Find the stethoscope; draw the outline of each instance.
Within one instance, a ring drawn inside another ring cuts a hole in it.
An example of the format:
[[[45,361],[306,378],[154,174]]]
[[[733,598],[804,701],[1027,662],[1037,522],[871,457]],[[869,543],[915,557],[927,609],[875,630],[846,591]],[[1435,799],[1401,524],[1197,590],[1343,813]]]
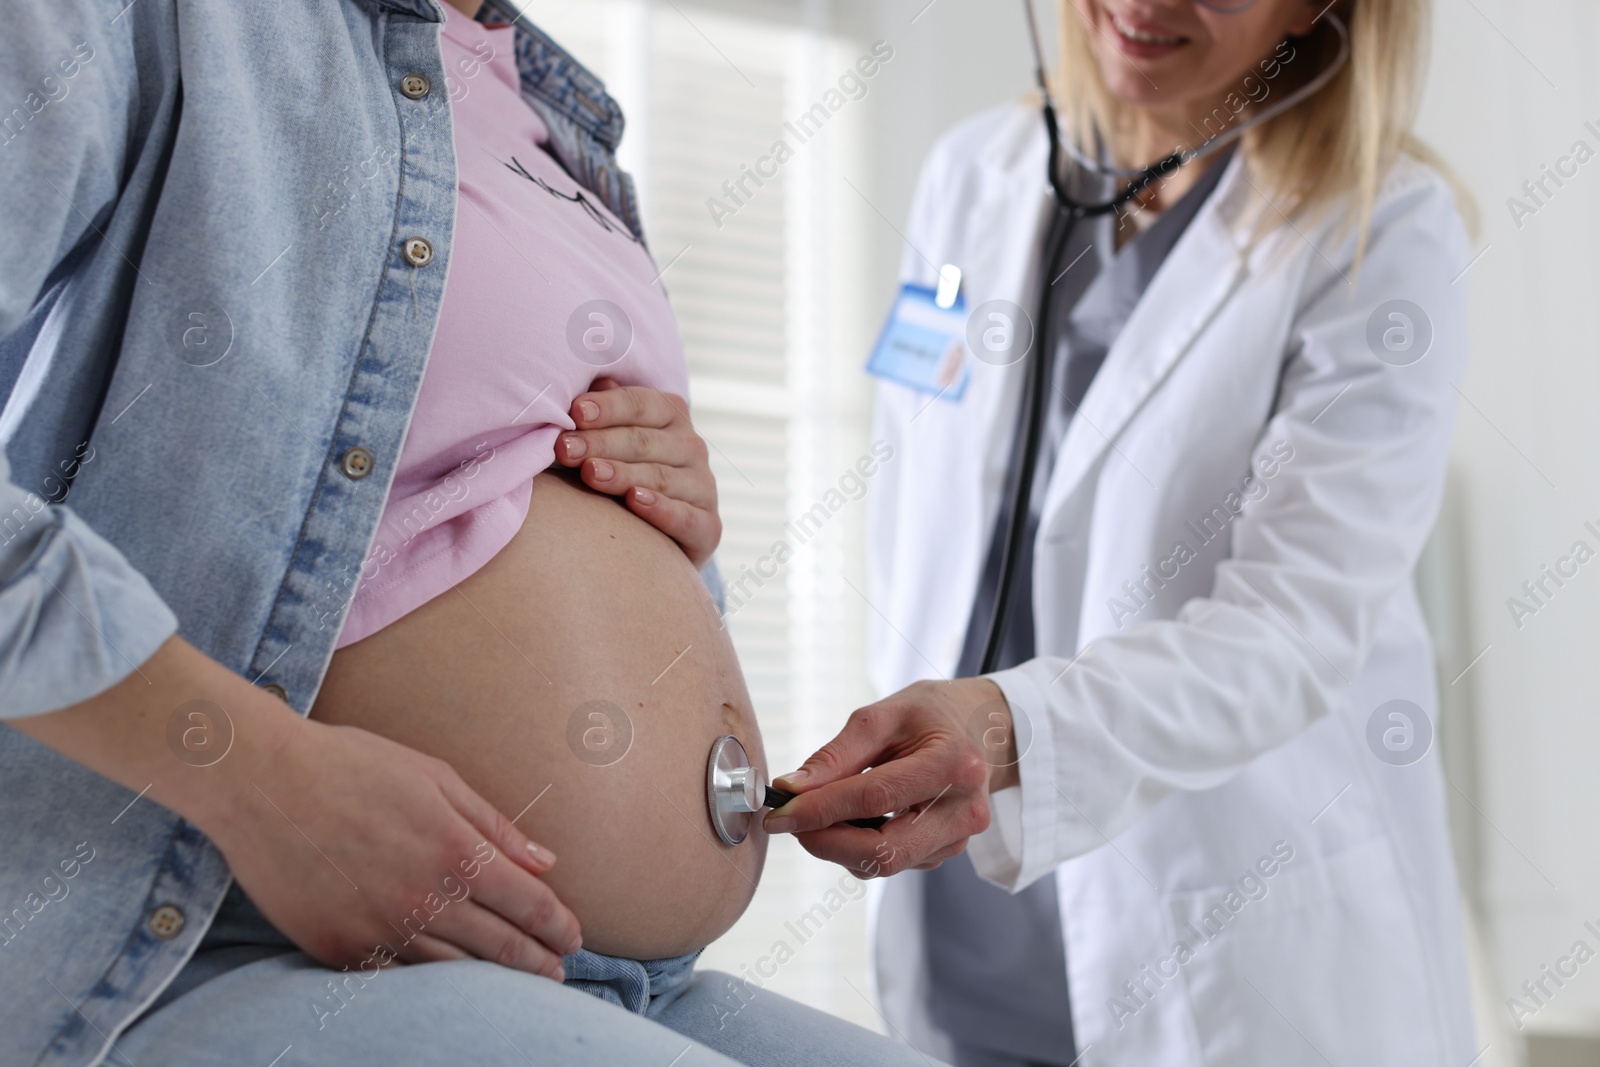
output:
[[[1045,265],[1057,262],[1076,221],[1117,211],[1154,182],[1237,141],[1249,130],[1291,109],[1326,86],[1349,60],[1350,48],[1349,32],[1341,20],[1329,12],[1324,15],[1340,35],[1340,52],[1322,73],[1275,105],[1194,148],[1182,148],[1146,167],[1131,169],[1112,167],[1088,156],[1071,143],[1062,141],[1046,74],[1046,65],[1032,0],[1023,0],[1034,58],[1037,84],[1043,99],[1042,111],[1049,145],[1048,178],[1060,218],[1045,252]],[[1041,283],[1033,336],[1038,347],[1033,353],[1023,402],[1026,414],[1021,462],[1011,495],[995,597],[977,674],[987,674],[998,668],[1018,561],[1021,557],[1046,410],[1051,360],[1041,349],[1049,331],[1052,304],[1050,285]],[[1067,191],[1062,158],[1063,148],[1082,171],[1130,181],[1114,198],[1100,203],[1080,203]],[[1255,0],[1195,0],[1210,8],[1227,13],[1251,6]]]
[[[740,741],[731,734],[717,738],[712,747],[706,769],[706,797],[711,823],[718,838],[726,845],[738,845],[747,838],[756,813],[763,807],[777,808],[793,799],[795,795],[768,785],[763,770],[751,765],[747,752]],[[848,825],[870,829],[880,829],[888,820],[887,816],[847,820]]]
[[[1247,132],[1294,107],[1326,86],[1347,62],[1351,51],[1348,31],[1342,21],[1330,13],[1324,14],[1340,36],[1340,51],[1328,68],[1282,101],[1195,148],[1181,148],[1145,168],[1127,169],[1108,166],[1061,139],[1046,72],[1044,55],[1032,1],[1024,0],[1049,148],[1048,178],[1060,219],[1046,253],[1045,264],[1056,263],[1076,221],[1115,212],[1152,183],[1237,141]],[[1004,537],[995,604],[988,625],[978,674],[988,674],[998,666],[1017,563],[1020,557],[1045,416],[1051,360],[1040,349],[1034,352],[1024,399],[1027,418],[1023,454],[1012,491],[1011,508]],[[762,807],[780,807],[794,795],[768,785],[763,770],[752,766],[739,739],[729,734],[714,741],[706,768],[706,799],[713,830],[725,845],[736,846],[748,837],[755,815]],[[1099,203],[1080,203],[1067,192],[1062,157],[1063,149],[1083,171],[1129,181],[1113,199]],[[1041,284],[1034,337],[1038,343],[1047,337],[1051,307],[1050,286]],[[1233,12],[1252,6],[1255,0],[1195,0],[1216,11]],[[887,823],[888,816],[848,821],[853,826],[876,829]]]

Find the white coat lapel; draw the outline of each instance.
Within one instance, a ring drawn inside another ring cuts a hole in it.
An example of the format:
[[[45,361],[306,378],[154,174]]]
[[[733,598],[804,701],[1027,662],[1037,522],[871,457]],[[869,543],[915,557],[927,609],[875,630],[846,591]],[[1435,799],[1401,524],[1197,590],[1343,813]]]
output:
[[[1044,502],[1042,529],[1047,529],[1054,513],[1113,442],[1143,402],[1190,348],[1197,335],[1245,277],[1245,261],[1234,224],[1242,180],[1242,158],[1234,157],[1212,195],[1179,240],[1141,298],[1070,423]]]

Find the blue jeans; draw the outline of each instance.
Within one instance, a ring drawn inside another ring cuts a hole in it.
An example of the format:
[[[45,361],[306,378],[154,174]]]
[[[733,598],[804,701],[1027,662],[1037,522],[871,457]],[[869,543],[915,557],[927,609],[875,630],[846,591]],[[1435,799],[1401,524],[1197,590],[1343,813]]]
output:
[[[178,1067],[244,1062],[273,1067],[372,1067],[453,1062],[485,1067],[613,1067],[692,1067],[700,1065],[770,1067],[939,1067],[922,1053],[873,1032],[716,972],[694,972],[697,953],[669,960],[633,961],[583,951],[567,958],[566,985],[478,960],[389,968],[370,976],[324,968],[299,951],[234,886],[196,955],[157,1001],[117,1041],[106,1063]]]

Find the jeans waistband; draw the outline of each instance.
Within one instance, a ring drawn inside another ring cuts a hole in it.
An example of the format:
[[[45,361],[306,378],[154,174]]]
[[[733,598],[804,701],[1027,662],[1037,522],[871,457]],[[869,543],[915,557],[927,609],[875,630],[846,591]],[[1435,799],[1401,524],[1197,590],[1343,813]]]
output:
[[[703,949],[680,956],[653,960],[640,960],[602,955],[584,949],[564,957],[566,984],[641,1015],[653,1017],[676,999],[686,989],[695,964]]]
[[[687,985],[702,949],[680,956],[654,960],[640,960],[602,955],[585,949],[564,958],[566,984],[638,1014],[652,1016],[672,1002]],[[235,882],[228,893],[195,958],[162,1002],[215,975],[219,965],[234,964],[273,951],[292,951],[295,945],[271,924]],[[215,950],[237,947],[258,947],[258,952],[235,960],[231,955],[220,956]]]

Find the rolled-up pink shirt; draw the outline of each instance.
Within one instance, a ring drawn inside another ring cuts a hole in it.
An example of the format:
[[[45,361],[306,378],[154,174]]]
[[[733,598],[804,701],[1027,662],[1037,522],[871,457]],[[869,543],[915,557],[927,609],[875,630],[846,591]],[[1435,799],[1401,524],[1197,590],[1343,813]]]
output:
[[[339,639],[341,649],[389,625],[478,570],[510,541],[528,514],[532,476],[552,465],[557,434],[574,426],[567,412],[598,376],[686,395],[687,375],[681,340],[653,259],[623,224],[578,185],[547,150],[549,131],[520,95],[511,28],[489,29],[446,6],[441,42],[454,129],[459,185],[454,243],[437,331],[391,491]]]

